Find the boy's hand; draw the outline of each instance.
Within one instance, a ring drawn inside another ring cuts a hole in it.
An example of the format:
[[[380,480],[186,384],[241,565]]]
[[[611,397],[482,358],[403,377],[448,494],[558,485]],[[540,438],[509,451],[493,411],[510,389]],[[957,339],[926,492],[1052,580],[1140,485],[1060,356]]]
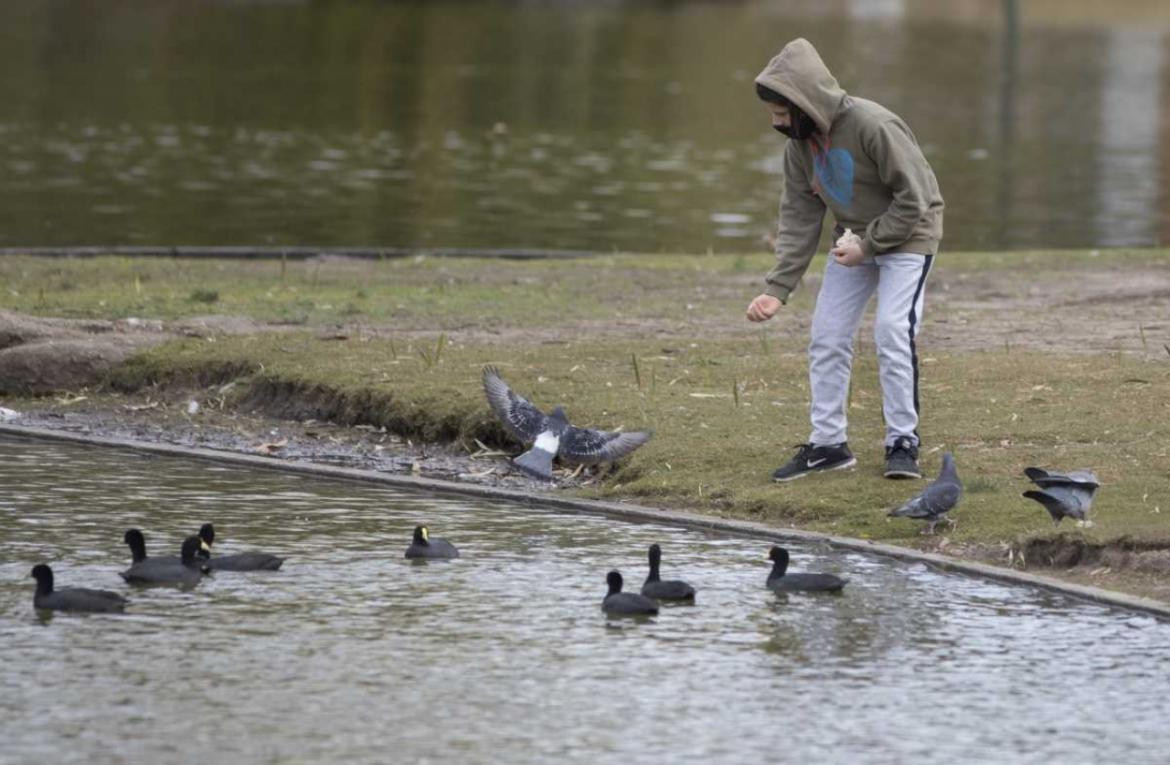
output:
[[[749,305],[747,311],[747,317],[749,321],[756,322],[766,321],[774,316],[781,306],[781,301],[775,297],[767,294],[762,294],[754,298]]]
[[[856,240],[851,240],[847,242],[840,242],[830,250],[830,254],[839,264],[850,267],[854,266],[862,262],[864,256],[861,250],[860,242]]]

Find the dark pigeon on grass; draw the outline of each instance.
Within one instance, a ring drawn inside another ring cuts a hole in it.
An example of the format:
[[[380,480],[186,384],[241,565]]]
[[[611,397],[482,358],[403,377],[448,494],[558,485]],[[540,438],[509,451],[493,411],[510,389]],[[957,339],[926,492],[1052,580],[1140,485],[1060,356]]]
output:
[[[1035,467],[1029,467],[1024,470],[1028,478],[1041,489],[1023,492],[1023,496],[1035,500],[1043,505],[1052,517],[1055,526],[1065,517],[1071,517],[1077,520],[1079,524],[1087,527],[1092,525],[1088,517],[1095,493],[1100,484],[1095,474],[1088,470],[1078,470],[1067,473],[1058,473]]]
[[[920,519],[928,521],[923,533],[933,534],[938,523],[947,522],[953,529],[956,524],[954,520],[947,517],[947,513],[957,505],[961,497],[963,488],[955,467],[952,453],[944,453],[939,476],[920,493],[888,514],[891,517],[904,517]]]
[[[532,445],[527,451],[513,459],[514,464],[529,475],[546,480],[552,480],[552,465],[554,456],[569,464],[590,465],[613,462],[630,453],[647,441],[652,435],[649,431],[610,432],[578,427],[570,424],[562,408],[558,406],[547,415],[526,399],[512,391],[492,366],[483,369],[483,384],[486,397],[493,411],[508,430],[526,446]]]

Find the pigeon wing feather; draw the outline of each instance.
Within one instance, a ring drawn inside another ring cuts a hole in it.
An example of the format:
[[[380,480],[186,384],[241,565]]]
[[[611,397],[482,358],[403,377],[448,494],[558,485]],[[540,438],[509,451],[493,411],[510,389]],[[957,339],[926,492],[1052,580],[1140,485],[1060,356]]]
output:
[[[560,440],[559,456],[569,461],[588,465],[614,461],[630,453],[650,439],[652,433],[645,431],[621,432],[608,432],[585,428],[570,426]]]
[[[947,512],[956,505],[962,490],[958,485],[950,483],[937,483],[929,486],[920,493],[898,508],[888,513],[892,517],[925,518],[930,519]]]
[[[490,406],[496,415],[512,434],[525,443],[532,443],[539,434],[546,429],[547,416],[538,408],[526,399],[512,391],[500,377],[497,370],[492,367],[485,367],[483,373],[483,383],[485,395]]]
[[[955,507],[960,497],[962,489],[957,483],[935,483],[925,489],[922,496],[923,505],[929,509],[932,514],[941,514],[949,511]]]
[[[1027,467],[1024,472],[1032,482],[1044,488],[1060,485],[1077,485],[1096,489],[1100,485],[1097,477],[1091,470],[1077,470],[1066,473],[1059,473],[1033,467]]]

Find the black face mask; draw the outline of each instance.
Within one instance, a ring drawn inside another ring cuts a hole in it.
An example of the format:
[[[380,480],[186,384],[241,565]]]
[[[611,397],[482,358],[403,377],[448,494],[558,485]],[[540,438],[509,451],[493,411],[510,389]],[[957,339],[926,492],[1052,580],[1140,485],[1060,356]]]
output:
[[[804,140],[811,136],[818,129],[815,121],[801,110],[793,106],[789,107],[791,117],[789,126],[783,126],[773,125],[774,129],[791,139]]]

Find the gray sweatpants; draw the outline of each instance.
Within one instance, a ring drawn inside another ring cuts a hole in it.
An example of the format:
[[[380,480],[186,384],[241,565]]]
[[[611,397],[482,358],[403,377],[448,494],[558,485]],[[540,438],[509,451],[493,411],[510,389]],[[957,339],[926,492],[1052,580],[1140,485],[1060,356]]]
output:
[[[877,291],[877,306],[874,330],[886,427],[885,444],[890,447],[898,437],[907,436],[918,444],[918,363],[915,346],[915,336],[922,316],[925,284],[933,257],[901,252],[870,257],[854,267],[841,266],[830,256],[814,310],[809,348],[812,432],[809,441],[817,446],[837,444],[847,440],[847,401],[853,356],[853,340],[870,297]]]

